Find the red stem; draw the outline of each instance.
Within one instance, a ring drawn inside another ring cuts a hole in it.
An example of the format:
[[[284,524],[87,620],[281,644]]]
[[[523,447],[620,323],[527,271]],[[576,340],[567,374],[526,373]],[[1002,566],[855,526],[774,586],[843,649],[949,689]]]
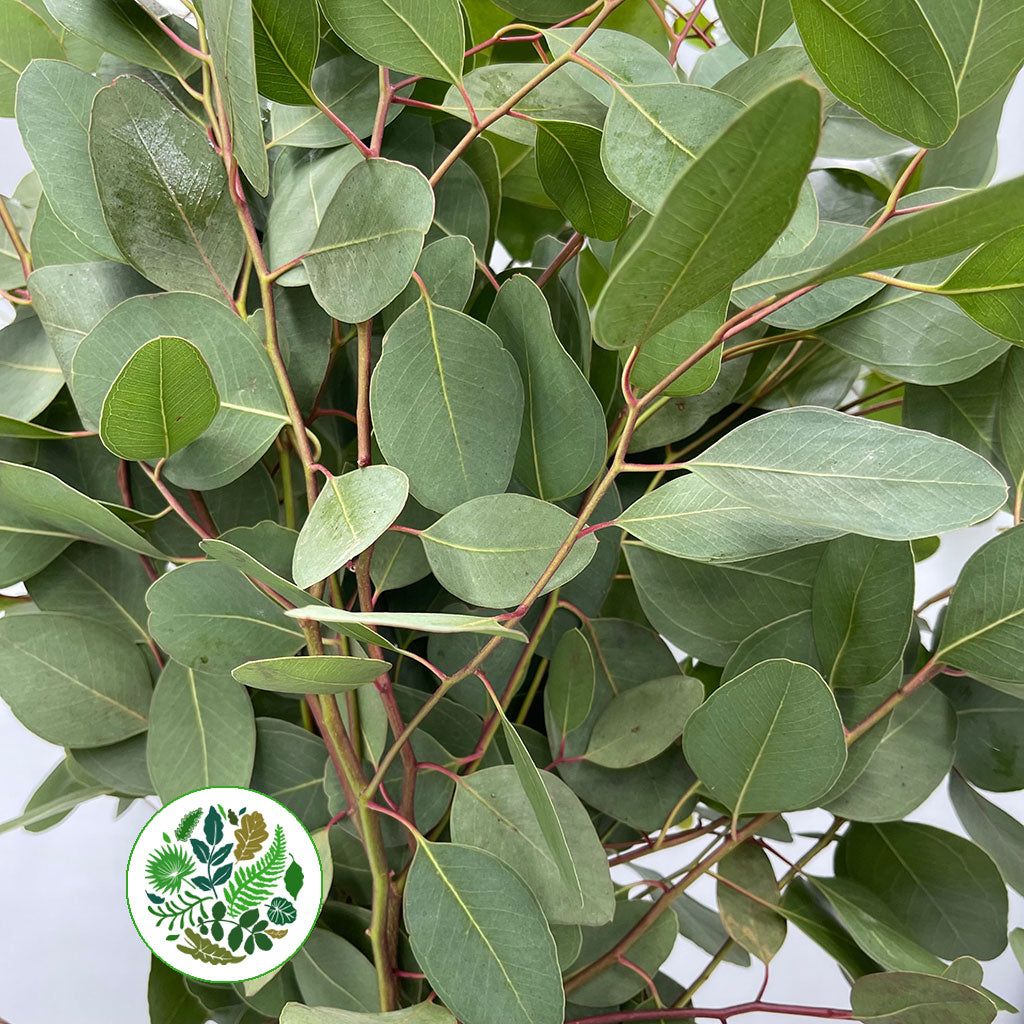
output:
[[[574,1019],[566,1024],[627,1024],[631,1022],[673,1020],[689,1020],[706,1017],[723,1021],[735,1016],[757,1012],[838,1020],[853,1020],[852,1011],[843,1009],[755,1001],[721,1008],[707,1009],[699,1008],[642,1010],[638,1011],[619,1011]]]

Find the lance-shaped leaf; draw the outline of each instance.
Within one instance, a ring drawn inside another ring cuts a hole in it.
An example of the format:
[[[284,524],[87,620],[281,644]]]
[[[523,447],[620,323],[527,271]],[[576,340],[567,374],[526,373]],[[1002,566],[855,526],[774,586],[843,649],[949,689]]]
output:
[[[0,5],[0,112],[0,117],[12,117],[15,113],[15,95],[19,77],[34,58],[45,58],[59,60],[65,57],[64,49],[59,40],[43,19],[27,5],[19,0],[1,0]]]
[[[792,9],[804,44],[817,72],[836,95],[880,126],[922,147],[939,147],[951,136],[957,124],[959,111],[956,85],[949,59],[917,0],[903,4],[895,11],[881,0],[792,0]]]
[[[29,615],[8,615],[0,619],[0,695],[24,726],[47,741],[60,745],[90,747],[113,743],[145,731],[151,690],[148,668],[138,646],[97,623],[73,616],[40,613]],[[46,631],[46,643],[40,643],[41,630]]]
[[[335,317],[349,323],[364,322],[385,307],[408,283],[421,251],[425,235],[433,219],[434,203],[433,192],[423,174],[410,165],[379,159],[359,164],[346,175],[325,212],[311,249],[304,261],[314,295],[322,306]],[[366,266],[373,264],[375,272],[367,275]]]
[[[761,848],[749,842],[744,842],[726,856],[718,865],[717,899],[723,925],[731,937],[741,946],[767,965],[780,949],[786,937],[786,919],[763,904],[779,904],[779,890],[768,854]],[[752,899],[745,893],[749,893],[759,899]]]
[[[1024,345],[1024,228],[1013,228],[974,251],[938,289],[941,294],[949,296],[974,320],[987,330],[1001,337]]]
[[[579,629],[572,629],[563,634],[556,647],[549,666],[545,687],[545,701],[561,735],[567,735],[586,721],[593,701],[595,686],[595,668],[593,654],[585,637]]]
[[[805,283],[818,283],[882,268],[923,262],[954,254],[992,240],[1007,231],[1007,226],[1024,219],[1024,176],[931,205],[920,211],[894,218],[856,245]]]
[[[985,460],[958,444],[929,434],[820,408],[804,407],[772,412],[741,425],[689,463],[693,471],[717,489],[772,514],[815,525],[891,540],[906,540],[933,535],[981,521],[1000,508],[1005,500],[1005,485],[1000,474]]]
[[[700,681],[690,676],[676,675],[646,682],[612,698],[595,721],[585,756],[588,761],[614,769],[630,767],[653,759],[681,736],[687,720],[704,699],[704,690]]]
[[[914,559],[909,543],[889,542],[848,534],[832,542],[826,550],[816,580],[812,607],[815,642],[825,678],[833,688],[869,685],[882,677],[901,659],[910,634],[913,616],[914,582]]]
[[[723,25],[731,40],[747,55],[751,57],[770,47],[793,22],[790,0],[721,0],[716,6]]]
[[[344,610],[310,605],[290,610],[286,613],[293,618],[308,618],[328,624],[342,633],[366,642],[380,643],[392,650],[396,648],[366,626],[373,625],[433,633],[474,633],[511,638],[525,643],[527,639],[523,632],[504,626],[494,618],[448,613],[390,612],[349,612]]]
[[[167,458],[199,437],[207,428],[220,410],[220,398],[208,364],[195,346],[181,338],[161,337],[148,342],[135,352],[115,379],[103,402],[100,420],[100,435],[106,447],[121,458],[132,461]]]
[[[538,175],[544,190],[580,233],[603,240],[615,240],[625,228],[629,213],[630,201],[608,181],[600,162],[602,133],[592,126],[563,121],[538,121],[536,153]]]
[[[288,657],[246,662],[232,670],[232,676],[240,683],[258,689],[290,693],[320,693],[325,694],[345,692],[370,683],[390,669],[387,662],[371,658],[325,655],[327,656]]]
[[[269,99],[280,103],[306,105],[311,103],[309,88],[316,61],[320,41],[319,26],[319,11],[315,0],[252,0],[252,17],[256,70],[259,92]]]
[[[462,1020],[470,1024],[499,1020],[508,1024],[562,1024],[564,1000],[554,941],[536,899],[516,873],[491,854],[471,847],[446,843],[429,843],[420,838],[405,890],[404,911],[414,956],[441,999]]]
[[[305,521],[296,542],[292,566],[294,580],[299,587],[307,587],[329,576],[369,547],[395,521],[405,504],[408,494],[408,479],[402,471],[386,465],[376,465],[329,478]]]
[[[1017,526],[988,542],[972,556],[962,570],[946,613],[940,647],[934,659],[982,678],[1004,683],[1024,683],[1024,527]]]
[[[835,700],[821,676],[808,666],[780,659],[761,663],[730,680],[713,693],[688,719],[683,744],[687,760],[709,791],[732,810],[735,819],[744,814],[796,809],[811,805],[838,780],[846,760],[846,747],[842,721]],[[723,749],[731,753],[727,759],[722,756]]]
[[[88,40],[100,49],[147,68],[173,75],[188,76],[197,66],[197,60],[183,50],[155,24],[153,19],[139,4],[121,0],[46,0],[46,7],[52,17],[75,35]],[[179,19],[172,19],[172,27],[180,34],[188,35],[192,28]],[[195,41],[194,31],[191,42]]]
[[[947,4],[940,0],[917,0],[929,20],[950,61],[957,86],[961,118],[980,107],[1019,71],[1024,60],[1024,3],[1018,0],[965,0],[961,3]]]
[[[204,131],[161,94],[139,79],[124,75],[95,95],[90,132],[90,154],[105,221],[121,253],[140,273],[163,288],[198,291],[231,303],[245,243],[233,205],[224,164],[211,146]]]
[[[530,806],[544,843],[566,889],[569,905],[582,911],[585,902],[580,880],[574,860],[567,843],[567,834],[555,809],[552,796],[519,733],[508,719],[497,695],[489,686],[487,692],[501,721],[503,736],[508,747],[519,784]],[[575,918],[562,923],[578,923]]]
[[[578,493],[592,482],[605,462],[607,435],[603,407],[578,367],[562,346],[554,328],[548,303],[540,289],[528,277],[517,275],[503,284],[488,315],[488,324],[517,362],[525,390],[525,408],[514,469],[516,477],[539,497],[555,501]]]
[[[953,1024],[990,1024],[996,1016],[996,1006],[986,995],[972,988],[947,978],[904,972],[889,972],[864,976],[855,982],[850,995],[852,1011],[856,1019],[869,1024],[880,1022],[887,1024],[935,1024],[939,1020]]]
[[[167,802],[194,790],[212,786],[248,786],[254,761],[256,733],[251,702],[243,687],[234,687],[222,676],[198,672],[171,661],[161,674],[153,694],[147,749],[147,763],[150,776],[161,800]]]
[[[639,499],[616,519],[616,524],[653,549],[681,558],[710,563],[732,562],[783,551],[835,537],[838,530],[775,517],[729,496],[713,487],[695,474],[689,474],[662,485]]]
[[[490,608],[501,608],[515,605],[524,599],[551,563],[573,526],[574,517],[559,507],[525,495],[508,493],[478,497],[457,507],[421,533],[421,540],[435,576],[450,593],[472,605]],[[597,548],[597,538],[590,534],[578,540],[542,591],[547,592],[569,581],[583,570],[593,557]]]
[[[372,375],[370,401],[377,441],[387,461],[407,473],[411,494],[424,506],[444,513],[473,498],[504,491],[511,477],[523,416],[523,387],[513,355],[503,349],[496,334],[480,322],[425,298],[401,315],[386,335],[381,357]]]
[[[800,79],[778,85],[735,118],[678,179],[630,252],[616,265],[600,297],[595,315],[595,334],[602,345],[614,348],[638,344],[723,289],[765,253],[791,219],[819,139],[821,96],[817,89]]]
[[[548,845],[534,808],[526,796],[513,766],[501,765],[476,772],[456,789],[451,818],[452,840],[489,851],[517,871],[535,894],[549,922],[598,926],[610,920],[614,910],[612,883],[605,855],[599,855],[600,842],[582,804],[565,783],[549,772],[539,773],[563,835],[574,870],[573,884],[568,884]]]
[[[231,135],[232,152],[241,170],[257,192],[265,196],[269,189],[269,168],[264,140],[257,87],[254,42],[254,20],[251,0],[204,0],[202,9],[203,23],[209,47],[213,73],[216,81]]]
[[[111,259],[120,259],[120,254],[105,223],[89,156],[88,126],[93,99],[103,84],[99,79],[63,61],[34,60],[19,79],[16,108],[18,129],[54,214],[84,244]]]
[[[166,652],[183,664],[204,672],[229,672],[238,665],[255,657],[290,656],[305,645],[305,637],[297,623],[285,617],[282,607],[247,580],[240,572],[216,562],[202,561],[186,565],[162,577],[149,590],[146,600],[151,612],[149,623],[151,634]]]
[[[71,487],[55,476],[32,467],[0,461],[0,543],[4,551],[3,585],[9,585],[30,576],[47,564],[74,540],[85,540],[106,546],[119,547],[160,558],[162,553],[108,508]],[[21,537],[36,541],[40,560],[37,564],[8,560]],[[15,573],[24,573],[7,580]]]
[[[148,340],[162,337],[185,338],[197,349],[207,364],[220,398],[220,408],[211,424],[194,443],[170,458],[165,471],[168,479],[180,486],[202,489],[217,488],[233,481],[253,465],[268,448],[287,419],[271,366],[259,337],[230,308],[207,296],[173,292],[132,298],[113,308],[79,345],[72,364],[72,388],[79,411],[89,424],[101,425],[104,399],[124,366]]]
[[[290,602],[297,605],[322,604],[287,578],[297,537],[295,533],[275,523],[264,521],[253,527],[240,527],[226,532],[218,538],[200,541],[200,547],[209,557],[238,570],[253,579],[266,585]],[[272,568],[263,562],[274,564]],[[263,561],[256,558],[257,553]]]
[[[334,30],[351,48],[371,62],[413,74],[455,82],[461,81],[465,42],[461,10],[457,0],[441,0],[425,5],[417,0],[324,0],[322,6],[326,19]]]
[[[844,834],[836,853],[836,875],[859,883],[884,901],[914,939],[933,954],[948,959],[970,954],[985,961],[1001,954],[1007,943],[1007,890],[995,864],[985,852],[966,839],[931,826],[901,821],[882,824],[855,824]]]

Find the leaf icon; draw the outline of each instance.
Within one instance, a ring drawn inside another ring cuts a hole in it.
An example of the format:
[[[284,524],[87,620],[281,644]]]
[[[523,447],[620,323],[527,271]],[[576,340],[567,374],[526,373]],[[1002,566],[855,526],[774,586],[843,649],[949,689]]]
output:
[[[234,833],[237,843],[235,848],[234,855],[236,861],[252,860],[256,855],[269,836],[263,816],[257,810],[242,816],[240,826]]]
[[[217,945],[212,941],[199,935],[192,928],[186,928],[184,933],[193,946],[178,945],[177,949],[199,961],[216,965],[240,962],[246,958],[242,956],[236,956],[229,950]]]
[[[293,858],[292,862],[285,874],[284,879],[284,884],[287,891],[293,900],[296,898],[304,883],[304,874],[300,865]]]
[[[211,848],[219,844],[223,836],[223,818],[212,805],[204,821],[204,830],[207,841]]]
[[[187,840],[191,835],[199,821],[202,813],[200,807],[186,814],[182,819],[175,831],[175,836],[178,840],[183,841]]]

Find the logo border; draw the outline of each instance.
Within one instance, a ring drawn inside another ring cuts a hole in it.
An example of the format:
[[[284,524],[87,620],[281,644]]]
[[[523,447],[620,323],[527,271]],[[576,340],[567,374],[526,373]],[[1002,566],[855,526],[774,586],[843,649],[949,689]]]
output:
[[[324,871],[320,851],[311,833],[295,814],[277,800],[257,790],[241,786],[207,786],[186,792],[165,803],[150,816],[139,831],[132,845],[125,867],[125,896],[128,913],[138,936],[153,955],[177,974],[204,984],[242,985],[250,981],[276,974],[300,951],[316,926],[323,908],[323,885]],[[274,804],[289,817],[308,837],[316,855],[316,861],[319,874],[319,897],[320,907],[309,929],[293,952],[273,968],[247,978],[228,981],[212,980],[188,973],[173,965],[151,946],[136,921],[132,909],[128,887],[129,881],[129,868],[139,841],[153,820],[167,808],[180,801],[212,790],[235,790],[242,793],[253,794]]]

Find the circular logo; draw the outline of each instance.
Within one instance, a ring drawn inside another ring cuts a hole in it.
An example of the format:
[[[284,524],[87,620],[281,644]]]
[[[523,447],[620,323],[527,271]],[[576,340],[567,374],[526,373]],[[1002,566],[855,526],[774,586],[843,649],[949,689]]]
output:
[[[240,787],[214,787],[194,791],[163,806],[142,829],[131,851],[127,871],[127,903],[135,928],[154,954],[178,972],[207,982],[241,982],[276,970],[298,950],[312,929],[321,907],[321,864],[310,833],[286,808],[260,793]]]

